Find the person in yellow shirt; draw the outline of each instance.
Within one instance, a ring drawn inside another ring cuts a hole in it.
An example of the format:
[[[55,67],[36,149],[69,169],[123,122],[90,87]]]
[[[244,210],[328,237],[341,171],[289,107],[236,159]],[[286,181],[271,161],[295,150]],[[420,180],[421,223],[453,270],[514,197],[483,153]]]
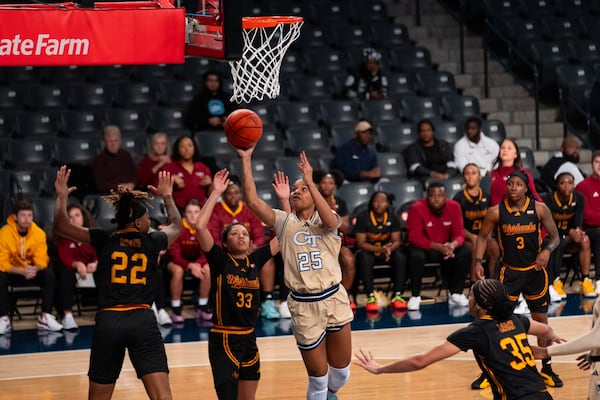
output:
[[[0,335],[6,334],[11,331],[11,322],[9,318],[9,285],[41,285],[42,311],[37,323],[38,329],[49,331],[60,331],[63,327],[51,313],[55,287],[55,275],[49,265],[49,259],[45,232],[33,221],[33,205],[27,200],[20,200],[16,204],[14,213],[7,218],[6,225],[0,229]]]

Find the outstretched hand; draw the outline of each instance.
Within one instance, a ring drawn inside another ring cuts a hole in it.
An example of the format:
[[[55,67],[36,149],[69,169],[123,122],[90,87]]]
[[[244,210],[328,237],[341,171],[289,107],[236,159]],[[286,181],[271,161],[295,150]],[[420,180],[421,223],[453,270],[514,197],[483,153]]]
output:
[[[254,152],[255,146],[255,145],[247,149],[243,149],[235,148],[234,146],[234,149],[237,153],[240,158],[240,159],[251,158],[252,153]]]
[[[305,184],[311,184],[313,181],[313,169],[309,161],[305,151],[300,152],[300,160],[297,165],[302,173],[302,178]]]
[[[274,178],[273,181],[272,186],[277,196],[281,200],[288,200],[290,196],[290,190],[289,179],[287,175],[282,171],[278,171],[278,172],[274,174]]]
[[[75,186],[69,187],[68,185],[68,181],[71,173],[71,169],[69,169],[64,165],[57,170],[57,174],[54,186],[58,197],[62,197],[66,198],[71,193],[77,189]]]
[[[354,354],[358,361],[352,362],[357,365],[374,374],[379,374],[381,373],[380,369],[381,365],[374,360],[374,357],[371,351],[367,351],[361,348]]]
[[[174,182],[174,177],[167,171],[160,171],[158,175],[158,183],[156,187],[151,185],[148,186],[148,189],[157,195],[162,197],[172,195],[173,186]]]
[[[589,370],[591,366],[590,355],[590,353],[586,353],[579,356],[578,356],[576,360],[578,361],[577,366],[580,370]]]
[[[222,169],[217,172],[214,176],[213,185],[213,189],[217,194],[221,194],[225,192],[225,191],[229,185],[229,171],[226,169]]]

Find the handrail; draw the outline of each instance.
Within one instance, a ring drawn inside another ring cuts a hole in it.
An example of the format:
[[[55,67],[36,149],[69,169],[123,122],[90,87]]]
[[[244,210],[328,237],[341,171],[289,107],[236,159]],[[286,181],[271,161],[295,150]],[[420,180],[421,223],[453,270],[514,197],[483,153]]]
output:
[[[486,34],[483,35],[484,63],[484,92],[486,97],[489,97],[489,74],[487,66],[488,58],[488,53],[494,56],[496,60],[508,70],[512,72],[513,77],[528,93],[534,97],[535,111],[535,128],[536,150],[540,149],[540,96],[539,92],[540,80],[538,67],[532,62],[515,47],[510,40],[503,35],[491,22],[487,17],[485,20],[485,27],[498,39],[506,46],[510,54],[516,55],[530,70],[533,77],[533,87],[531,90],[527,84],[515,74],[511,65],[503,61],[501,57],[497,57],[492,47],[486,41]]]

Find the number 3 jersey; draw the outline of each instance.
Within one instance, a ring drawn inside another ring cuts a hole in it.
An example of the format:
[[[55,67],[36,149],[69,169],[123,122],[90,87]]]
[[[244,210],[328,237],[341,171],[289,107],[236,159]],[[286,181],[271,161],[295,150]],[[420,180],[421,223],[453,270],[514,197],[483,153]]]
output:
[[[529,197],[525,197],[525,202],[522,208],[516,209],[511,208],[506,197],[499,205],[498,240],[502,256],[502,262],[507,266],[520,268],[533,266],[539,252],[542,234],[541,224],[536,211],[535,201]]]
[[[447,340],[463,351],[472,350],[480,367],[488,377],[491,384],[495,399],[525,399],[530,394],[546,391],[545,383],[537,371],[534,356],[527,340],[527,332],[530,326],[529,318],[519,315],[513,315],[509,320],[500,322],[486,315],[475,321],[468,326],[457,331],[448,336]]]
[[[340,265],[338,259],[341,246],[341,238],[337,232],[332,232],[323,228],[319,214],[315,211],[309,220],[302,220],[294,213],[288,213],[275,209],[276,217],[275,228],[279,242],[280,249],[284,263],[284,278],[286,286],[295,293],[320,293],[340,283],[342,277]]]
[[[134,228],[121,230],[114,232],[99,228],[90,228],[91,245],[95,248],[98,255],[98,267],[94,275],[98,291],[99,304],[100,308],[107,308],[125,305],[151,305],[155,299],[156,295],[157,276],[159,252],[166,249],[168,245],[167,236],[164,232],[154,232],[147,234],[142,233]]]

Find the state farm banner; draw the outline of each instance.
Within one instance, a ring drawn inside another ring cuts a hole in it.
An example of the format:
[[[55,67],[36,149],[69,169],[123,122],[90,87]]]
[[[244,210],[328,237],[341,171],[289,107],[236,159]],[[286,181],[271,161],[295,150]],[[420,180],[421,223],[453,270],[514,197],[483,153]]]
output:
[[[183,63],[185,47],[185,10],[181,8],[174,8],[167,3],[168,8],[161,8],[164,3],[144,2],[98,3],[97,8],[78,8],[72,3],[66,3],[47,5],[25,5],[14,6],[2,5],[0,9],[0,66],[43,66],[78,65],[145,64]]]

